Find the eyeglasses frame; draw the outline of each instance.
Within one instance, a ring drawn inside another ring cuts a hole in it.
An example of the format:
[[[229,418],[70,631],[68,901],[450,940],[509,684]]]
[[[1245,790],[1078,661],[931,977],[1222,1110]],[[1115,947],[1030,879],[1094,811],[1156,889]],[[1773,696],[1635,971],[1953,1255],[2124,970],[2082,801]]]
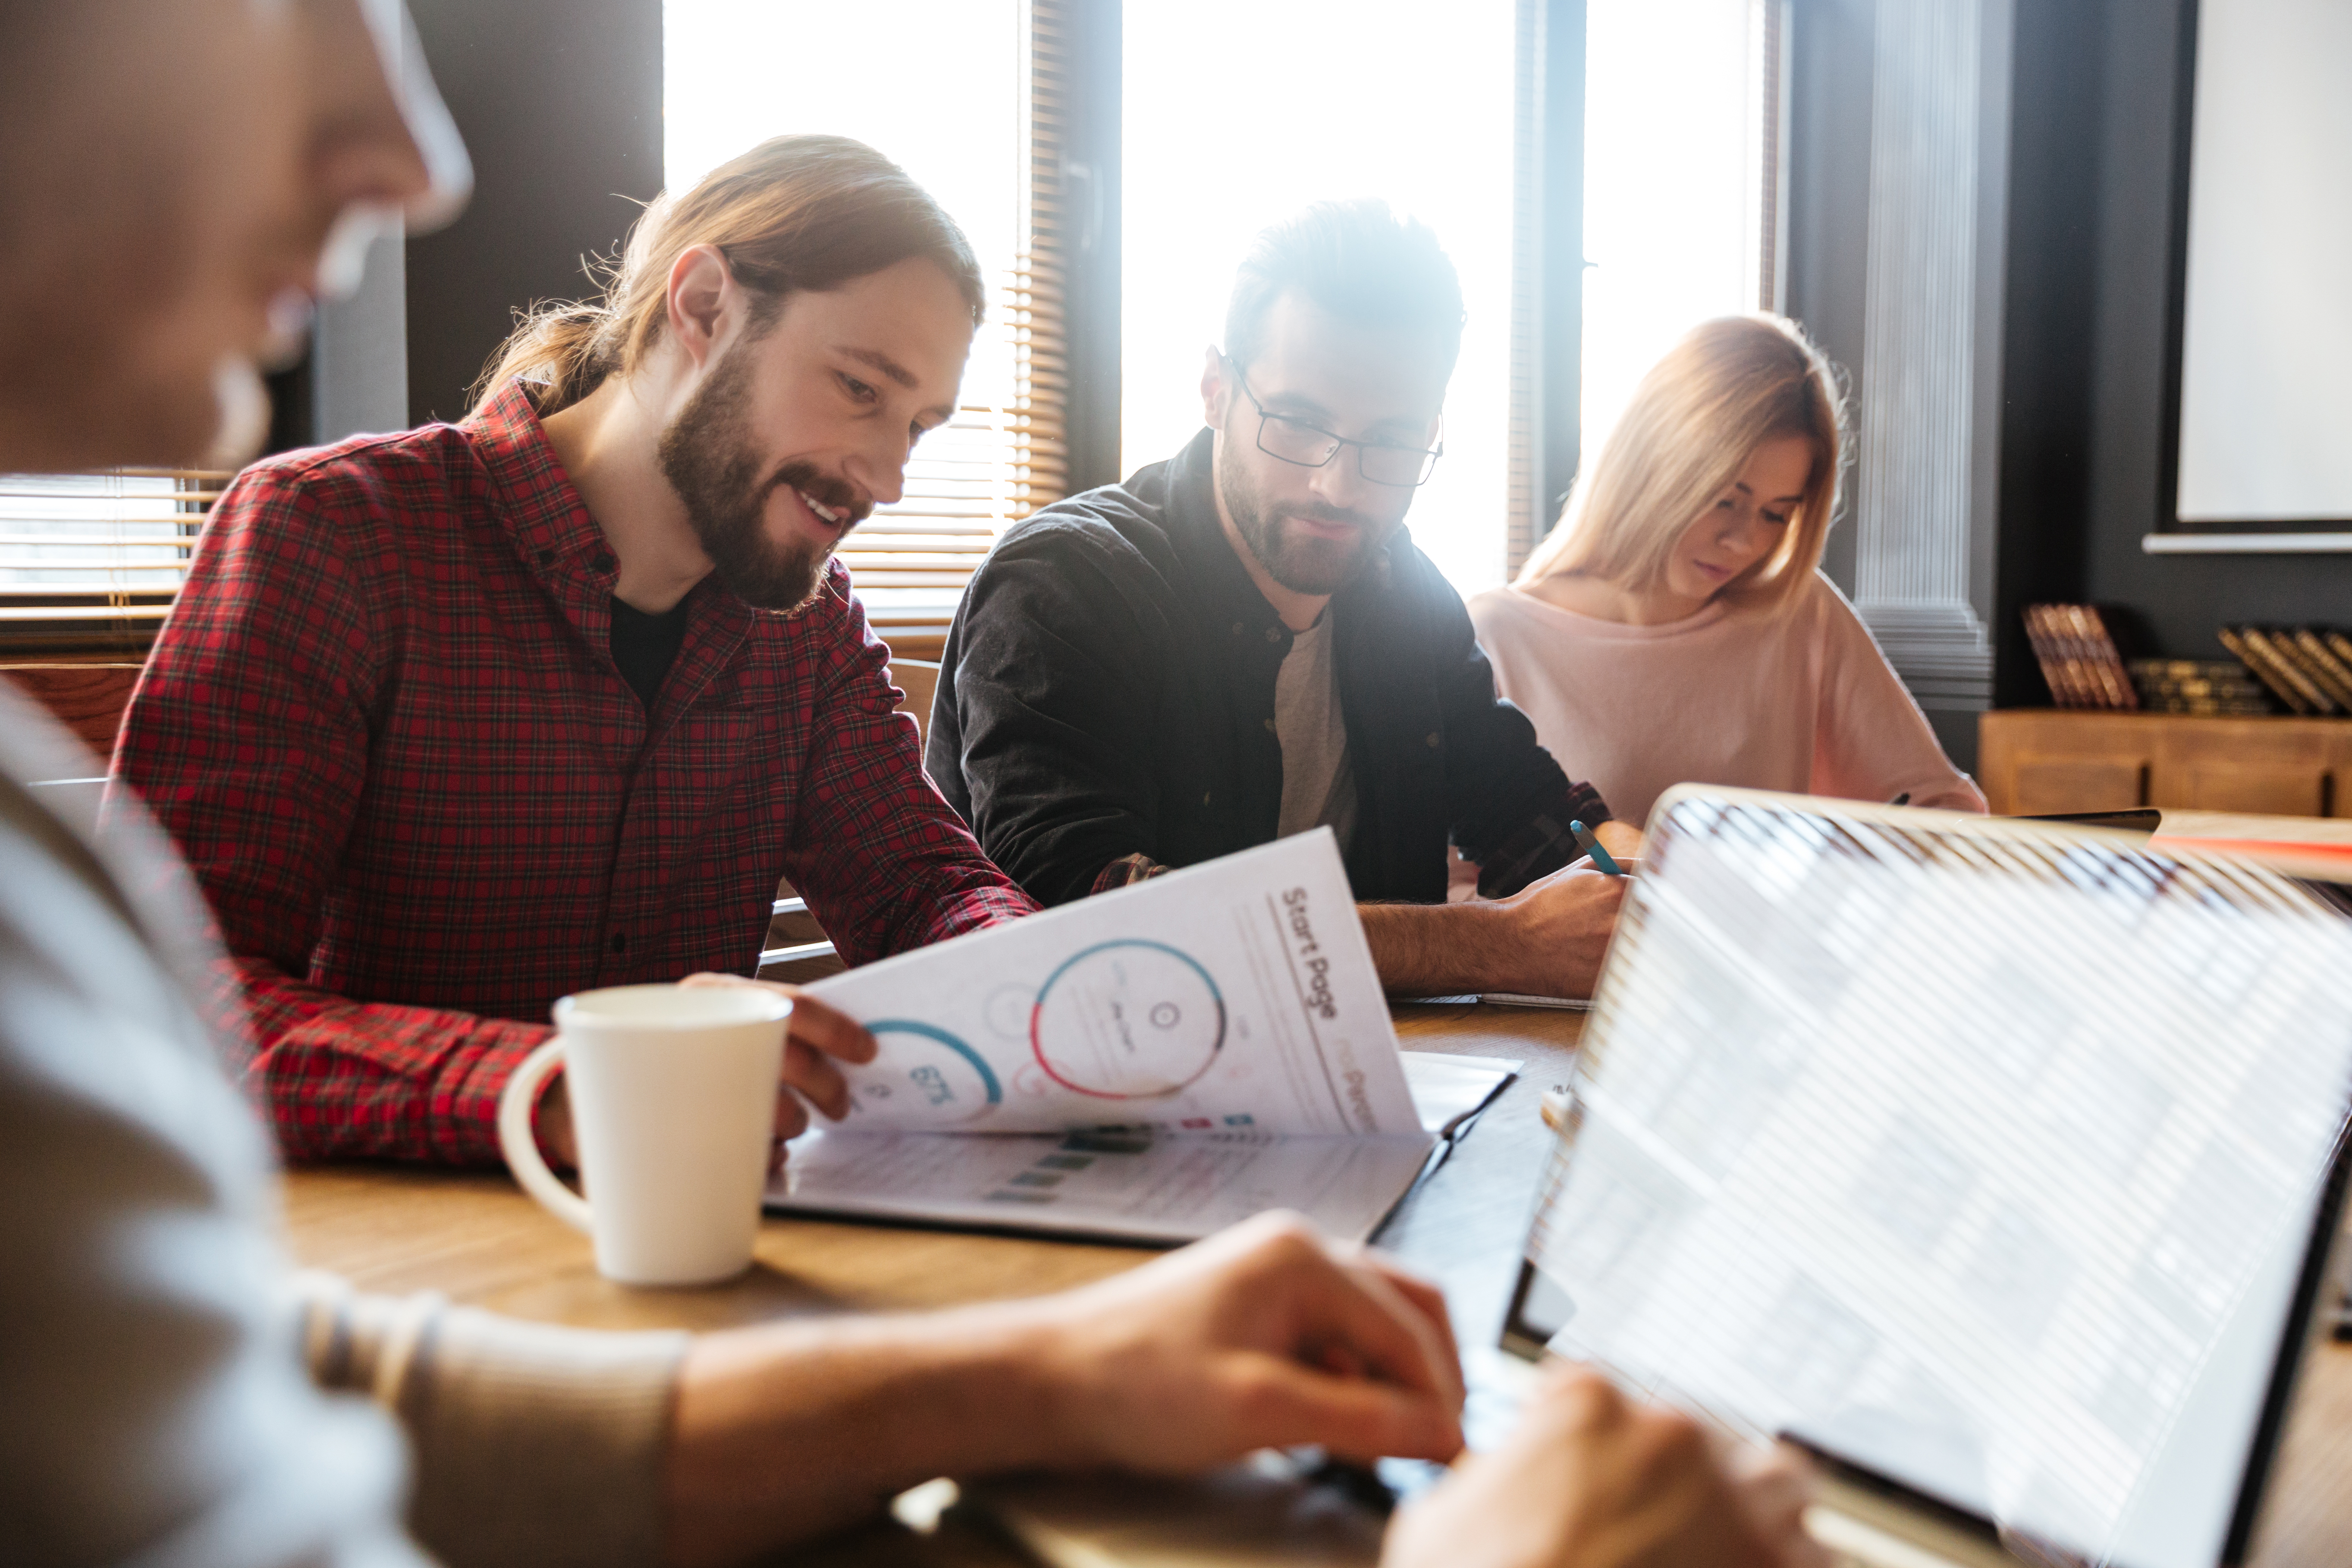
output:
[[[1235,382],[1262,420],[1255,445],[1258,451],[1289,465],[1317,469],[1329,466],[1343,447],[1357,447],[1359,475],[1365,482],[1391,488],[1419,489],[1433,475],[1435,463],[1444,453],[1443,439],[1433,448],[1412,448],[1391,443],[1361,441],[1344,437],[1295,416],[1269,413],[1247,384],[1245,371],[1229,356],[1222,353],[1220,357],[1234,374]],[[1263,444],[1266,423],[1277,418],[1326,437],[1334,445],[1320,462],[1310,463],[1273,451]],[[1364,467],[1364,453],[1374,447],[1389,450],[1418,452],[1423,458],[1420,478],[1409,482],[1383,480],[1371,477]]]

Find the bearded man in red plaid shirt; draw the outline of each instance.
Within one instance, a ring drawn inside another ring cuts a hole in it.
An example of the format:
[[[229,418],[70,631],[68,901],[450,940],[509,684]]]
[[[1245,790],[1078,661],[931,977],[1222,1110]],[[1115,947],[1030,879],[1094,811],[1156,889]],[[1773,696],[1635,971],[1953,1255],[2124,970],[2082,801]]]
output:
[[[915,724],[896,711],[887,658],[830,552],[875,504],[896,500],[912,443],[950,416],[983,299],[978,267],[961,230],[916,184],[869,148],[839,137],[785,137],[765,143],[646,211],[601,302],[544,310],[509,341],[468,420],[287,455],[249,468],[221,499],[124,721],[115,768],[174,836],[211,900],[259,1045],[256,1067],[285,1152],[495,1163],[499,1095],[563,994],[755,966],[779,877],[789,877],[851,964],[940,940],[1035,908],[987,858],[921,773]],[[828,1057],[866,1060],[873,1042],[847,1018],[805,997],[795,1007],[778,1133],[804,1124],[796,1091],[838,1116],[847,1093]],[[541,1139],[565,1153],[569,1123],[558,1098],[541,1105]]]

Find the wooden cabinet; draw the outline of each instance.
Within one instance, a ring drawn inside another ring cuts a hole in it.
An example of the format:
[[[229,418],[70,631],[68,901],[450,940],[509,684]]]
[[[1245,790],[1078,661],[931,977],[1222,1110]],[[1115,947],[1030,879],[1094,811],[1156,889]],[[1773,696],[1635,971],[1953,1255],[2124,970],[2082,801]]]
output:
[[[2035,815],[2141,806],[2305,816],[2352,815],[2352,719],[2275,717],[2229,718],[2039,710],[1986,712],[1980,719],[1979,772],[1990,808],[1997,815]]]

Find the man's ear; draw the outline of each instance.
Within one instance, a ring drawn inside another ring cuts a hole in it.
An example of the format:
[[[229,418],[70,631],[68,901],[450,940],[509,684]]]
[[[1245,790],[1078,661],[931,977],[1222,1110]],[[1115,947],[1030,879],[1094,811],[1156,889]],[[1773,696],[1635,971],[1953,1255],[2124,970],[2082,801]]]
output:
[[[705,367],[720,331],[728,307],[738,292],[723,256],[716,247],[705,244],[688,247],[672,265],[667,283],[667,323],[669,331],[697,370]]]
[[[1223,429],[1230,394],[1226,380],[1224,356],[1218,348],[1212,346],[1207,349],[1201,387],[1206,424],[1220,430]]]

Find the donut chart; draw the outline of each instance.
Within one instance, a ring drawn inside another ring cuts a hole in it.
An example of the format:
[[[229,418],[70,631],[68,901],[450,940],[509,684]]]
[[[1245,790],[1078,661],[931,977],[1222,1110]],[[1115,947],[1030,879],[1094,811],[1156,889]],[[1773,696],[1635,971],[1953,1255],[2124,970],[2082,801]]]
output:
[[[1225,1004],[1213,980],[1201,964],[1177,948],[1146,939],[1103,942],[1080,951],[1056,968],[1040,989],[1030,1016],[1030,1044],[1038,1065],[1055,1082],[1074,1092],[1108,1100],[1153,1099],[1176,1094],[1208,1072],[1223,1046],[1227,1022]]]
[[[856,1106],[907,1126],[944,1126],[961,1124],[985,1116],[1004,1100],[998,1075],[982,1056],[949,1031],[916,1020],[883,1019],[866,1024],[880,1048],[876,1060],[853,1075],[852,1089]]]

